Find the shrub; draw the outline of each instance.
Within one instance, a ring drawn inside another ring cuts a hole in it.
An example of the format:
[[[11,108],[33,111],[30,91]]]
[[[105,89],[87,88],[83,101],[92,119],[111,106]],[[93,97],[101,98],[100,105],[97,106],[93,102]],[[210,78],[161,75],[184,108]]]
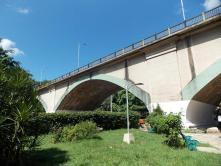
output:
[[[166,123],[166,118],[165,120],[164,116],[156,114],[157,113],[152,113],[148,116],[147,121],[150,125],[156,132],[160,134],[161,133],[165,133],[165,131],[166,131],[168,127]]]
[[[62,134],[63,128],[61,127],[58,128],[53,130],[54,135],[53,136],[54,143],[57,143],[62,141],[61,138],[62,138]]]
[[[84,121],[86,122],[79,122],[81,123],[74,125],[76,126],[67,126],[62,129],[63,128],[59,128],[55,134],[55,138],[54,136],[55,142],[64,142],[69,141],[71,142],[77,140],[86,139],[90,139],[94,137],[98,131],[95,123],[88,121]]]
[[[165,143],[169,145],[170,146],[178,148],[178,147],[182,147],[184,146],[184,142],[182,140],[179,136],[181,134],[182,124],[181,118],[180,115],[175,115],[171,113],[170,114],[166,116],[166,120],[165,121],[167,122],[165,122],[168,126],[167,130],[165,130],[165,132],[167,139],[166,138]]]
[[[181,132],[182,124],[181,118],[180,115],[175,115],[171,113],[167,115],[163,114],[161,109],[159,106],[156,110],[147,117],[147,121],[153,129],[155,131],[159,134],[165,134],[167,138],[164,142],[170,146],[177,147],[181,147],[183,146],[183,142],[181,138],[179,136]]]
[[[172,147],[177,147],[175,148],[183,147],[184,145],[184,141],[179,137],[180,133],[181,132],[175,129],[169,129],[169,134],[167,135],[167,139],[165,141],[166,144]]]
[[[156,108],[154,110],[155,113],[159,115],[163,115],[164,114],[162,109],[161,108],[159,104],[158,104]]]
[[[37,116],[31,121],[27,121],[26,124],[28,129],[29,127],[29,135],[32,135],[37,133],[40,134],[46,134],[52,131],[56,128],[63,127],[69,125],[75,125],[83,121],[91,121],[97,124],[97,126],[102,128],[105,130],[116,129],[125,128],[127,127],[126,114],[127,113],[120,112],[116,112],[110,113],[112,112],[98,111],[87,111],[89,112],[84,112],[60,113],[56,113],[48,114],[44,113]],[[137,128],[138,126],[139,114],[135,113],[130,113],[130,127],[133,128]]]
[[[177,131],[181,131],[182,127],[182,123],[181,118],[179,114],[177,115],[175,115],[171,113],[166,116],[165,117],[165,122],[168,126],[167,131],[166,129],[165,134],[169,135],[168,134],[170,133],[170,129],[173,129]]]

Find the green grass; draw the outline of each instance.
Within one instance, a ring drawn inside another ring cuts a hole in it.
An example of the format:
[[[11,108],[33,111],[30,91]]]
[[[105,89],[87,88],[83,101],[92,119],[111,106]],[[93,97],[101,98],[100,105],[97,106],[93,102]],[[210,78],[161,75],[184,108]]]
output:
[[[37,165],[68,165],[73,166],[77,165],[86,166],[92,165],[93,166],[117,165],[128,166],[146,166],[151,165],[156,166],[160,165],[165,166],[177,166],[181,165],[196,166],[211,166],[221,166],[221,155],[212,154],[194,151],[192,152],[185,149],[173,149],[162,143],[165,138],[161,135],[154,134],[150,134],[146,132],[142,132],[138,130],[132,130],[136,140],[134,144],[128,145],[122,142],[123,134],[127,131],[122,129],[123,130],[106,131],[99,133],[97,139],[84,140],[73,143],[63,143],[53,144],[52,135],[48,135],[42,138],[42,144],[40,147],[40,149],[34,152],[28,153],[32,164],[32,166]]]

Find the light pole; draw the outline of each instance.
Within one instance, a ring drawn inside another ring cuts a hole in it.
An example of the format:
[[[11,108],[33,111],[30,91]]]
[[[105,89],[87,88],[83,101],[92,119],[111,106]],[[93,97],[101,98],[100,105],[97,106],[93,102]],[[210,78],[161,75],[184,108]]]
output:
[[[77,55],[78,61],[77,65],[79,66],[77,66],[79,69],[80,65],[80,55],[81,43],[78,43],[78,48]],[[84,46],[86,46],[86,43],[81,44]]]
[[[186,20],[185,12],[183,0],[181,0],[181,3],[182,13],[184,21]]]
[[[40,74],[40,85],[42,84],[44,77],[43,79],[43,75],[45,71],[45,67],[43,67]]]
[[[81,47],[80,43],[78,43],[78,47],[77,58],[78,58],[77,61],[77,67],[79,68],[80,67],[79,63],[80,51],[80,45]]]
[[[133,86],[139,85],[143,85],[143,83],[140,83],[132,84],[129,86],[127,82],[126,87],[126,105],[127,119],[127,133],[125,134],[124,135],[123,141],[129,144],[130,144],[131,141],[134,141],[134,137],[131,133],[130,135],[129,129],[130,125],[129,118],[129,104],[128,93],[129,89]]]
[[[113,111],[112,107],[113,97],[111,94],[110,99],[110,111],[112,112]]]

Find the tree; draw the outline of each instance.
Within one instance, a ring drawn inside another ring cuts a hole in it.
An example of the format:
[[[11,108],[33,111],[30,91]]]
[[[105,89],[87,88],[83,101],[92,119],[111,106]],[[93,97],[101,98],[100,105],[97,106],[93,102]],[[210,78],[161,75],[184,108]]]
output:
[[[113,111],[116,112],[122,112],[126,111],[126,91],[124,90],[122,90],[113,95],[112,108]],[[129,110],[134,111],[141,113],[142,116],[145,116],[148,112],[148,111],[144,103],[139,99],[131,93],[129,91],[128,96],[129,106]],[[102,106],[104,109],[105,110],[110,110],[110,98],[107,98],[102,105]]]
[[[0,48],[0,157],[1,163],[10,164],[7,162],[14,162],[20,159],[20,155],[25,148],[32,148],[37,138],[28,136],[25,127],[25,123],[32,118],[38,113],[43,111],[43,108],[40,103],[37,99],[37,93],[35,89],[35,82],[30,74],[23,69],[18,62],[14,61],[14,59],[7,54],[11,51],[6,51]]]

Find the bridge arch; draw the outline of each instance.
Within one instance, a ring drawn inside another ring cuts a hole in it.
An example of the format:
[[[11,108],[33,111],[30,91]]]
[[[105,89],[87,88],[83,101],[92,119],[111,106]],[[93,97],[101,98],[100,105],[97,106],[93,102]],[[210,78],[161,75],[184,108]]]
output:
[[[124,80],[108,75],[102,74],[97,75],[88,77],[84,77],[75,82],[70,85],[69,86],[65,92],[59,100],[55,106],[54,110],[56,111],[61,110],[92,110],[99,106],[108,96],[115,93],[121,89],[125,89],[126,85],[127,85],[131,87],[129,91],[138,98],[146,105],[147,109],[149,109],[150,103],[150,95],[146,92],[140,88],[134,85],[129,81]]]
[[[42,98],[38,96],[37,98],[46,112],[48,109],[48,107],[45,101],[41,99]]]
[[[190,100],[190,101],[187,108],[186,117],[188,121],[197,126],[212,126],[216,125],[214,111],[221,101],[221,59],[220,59],[214,63],[201,73],[184,88],[182,92],[184,100]]]

